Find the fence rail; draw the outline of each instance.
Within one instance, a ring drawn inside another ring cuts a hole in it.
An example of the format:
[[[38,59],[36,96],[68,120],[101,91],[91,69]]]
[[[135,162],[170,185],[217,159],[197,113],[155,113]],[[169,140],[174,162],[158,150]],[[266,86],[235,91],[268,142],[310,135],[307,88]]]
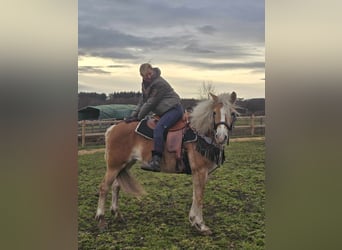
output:
[[[79,145],[83,147],[87,145],[99,145],[104,144],[104,139],[105,133],[108,127],[118,123],[122,120],[114,120],[97,120],[93,121],[87,120],[83,120],[78,122],[78,141]],[[256,116],[252,115],[250,116],[242,116],[238,117],[231,135],[232,138],[248,137],[259,136],[265,136],[265,116]]]

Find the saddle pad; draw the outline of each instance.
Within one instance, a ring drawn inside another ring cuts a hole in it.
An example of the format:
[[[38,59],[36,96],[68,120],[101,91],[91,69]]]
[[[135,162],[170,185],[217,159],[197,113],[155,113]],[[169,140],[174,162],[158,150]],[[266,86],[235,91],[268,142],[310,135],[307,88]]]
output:
[[[149,128],[147,124],[147,118],[145,118],[139,122],[135,130],[135,132],[144,137],[148,139],[153,139],[153,129]],[[192,129],[188,128],[185,133],[183,137],[183,142],[192,142],[197,141],[197,137],[196,133],[194,133]]]
[[[144,137],[148,139],[153,139],[153,130],[147,126],[147,118],[143,118],[138,124],[135,130],[135,132]]]
[[[183,141],[184,143],[189,142],[193,142],[197,141],[198,137],[197,139],[197,134],[190,128],[188,128],[185,132],[183,137]]]

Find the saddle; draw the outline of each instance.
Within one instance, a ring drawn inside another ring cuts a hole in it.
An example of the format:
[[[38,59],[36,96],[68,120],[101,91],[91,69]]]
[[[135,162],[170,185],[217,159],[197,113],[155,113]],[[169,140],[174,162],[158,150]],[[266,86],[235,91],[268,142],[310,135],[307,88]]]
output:
[[[188,114],[184,114],[182,118],[176,122],[173,126],[169,128],[166,136],[165,145],[168,151],[171,152],[175,152],[177,160],[180,160],[181,158],[183,136],[187,127],[189,121],[188,120]],[[147,119],[146,123],[147,127],[153,131],[155,129],[156,125],[160,118],[161,117],[155,116],[153,118]],[[153,139],[153,134],[152,137]]]
[[[216,163],[218,166],[224,163],[225,158],[224,151],[220,148],[213,144],[208,142],[205,137],[198,136],[196,132],[189,126],[189,121],[188,116],[186,113],[178,122],[169,129],[167,134],[165,138],[165,147],[170,153],[174,152],[177,161],[176,170],[177,173],[182,173],[191,174],[191,169],[189,164],[189,160],[187,154],[183,148],[183,143],[196,142],[196,150],[203,156],[204,156],[211,161]],[[153,130],[156,126],[156,125],[160,117],[154,117],[150,118],[146,118],[140,121],[136,127],[135,132],[144,137],[148,139],[153,139]]]
[[[189,126],[189,118],[187,113],[185,113],[182,118],[171,127],[168,131],[164,138],[165,144],[165,148],[169,153],[175,153],[176,163],[177,161],[176,170],[177,173],[182,173],[191,174],[191,169],[189,164],[188,157],[183,148],[183,143],[197,141],[197,136]],[[146,118],[140,121],[136,127],[135,132],[144,137],[153,140],[153,130],[156,126],[157,123],[160,118],[155,116],[151,118]]]

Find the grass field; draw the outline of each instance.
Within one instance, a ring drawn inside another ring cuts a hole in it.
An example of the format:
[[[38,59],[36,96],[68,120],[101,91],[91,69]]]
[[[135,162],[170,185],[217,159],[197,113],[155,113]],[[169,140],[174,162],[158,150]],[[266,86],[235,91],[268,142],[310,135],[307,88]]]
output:
[[[226,162],[218,169],[212,173],[206,185],[203,214],[206,225],[210,227],[213,232],[212,236],[201,236],[189,225],[188,216],[192,200],[192,185],[191,176],[187,175],[168,174],[143,171],[137,166],[133,166],[131,171],[144,187],[148,194],[139,200],[121,192],[119,204],[126,222],[121,222],[114,219],[109,212],[111,194],[108,195],[105,216],[108,223],[108,229],[101,233],[97,227],[97,223],[94,218],[97,206],[97,189],[105,172],[105,165],[103,152],[79,156],[78,225],[78,241],[79,249],[245,249],[265,249],[265,141],[251,141],[249,142],[231,142],[226,149]]]

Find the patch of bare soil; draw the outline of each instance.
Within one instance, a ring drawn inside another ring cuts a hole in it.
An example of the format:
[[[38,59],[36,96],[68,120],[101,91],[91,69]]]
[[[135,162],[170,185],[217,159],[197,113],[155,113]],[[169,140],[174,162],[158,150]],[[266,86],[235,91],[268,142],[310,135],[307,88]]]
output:
[[[229,140],[232,142],[237,142],[252,141],[258,141],[265,140],[265,137],[247,137],[245,138],[233,138]]]
[[[85,150],[80,150],[78,151],[78,155],[82,155],[91,154],[98,152],[105,152],[105,149],[103,148],[99,149],[95,149]]]

